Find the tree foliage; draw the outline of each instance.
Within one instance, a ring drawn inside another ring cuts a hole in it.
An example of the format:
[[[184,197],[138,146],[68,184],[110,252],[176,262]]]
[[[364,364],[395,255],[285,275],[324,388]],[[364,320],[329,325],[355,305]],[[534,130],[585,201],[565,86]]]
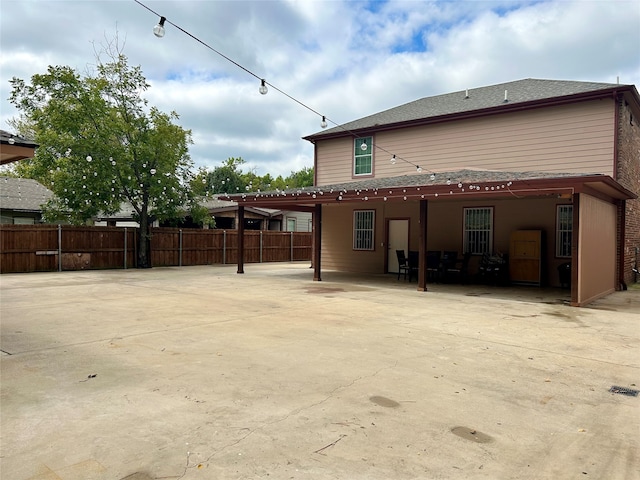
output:
[[[241,167],[246,164],[245,159],[230,157],[219,166],[211,170],[200,168],[192,181],[192,191],[200,196],[223,194],[233,194],[247,192],[253,192],[273,190],[283,190],[308,186],[312,186],[314,178],[313,168],[307,167],[297,172],[293,172],[284,179],[281,175],[274,179],[269,172],[263,176],[259,176],[252,171],[242,172]]]
[[[47,220],[63,219],[76,224],[100,215],[117,213],[126,202],[131,205],[140,224],[139,267],[150,266],[147,245],[150,220],[172,218],[190,202],[190,177],[192,164],[188,152],[192,132],[177,126],[178,115],[174,112],[167,114],[149,105],[142,95],[149,87],[139,67],[130,67],[125,56],[116,51],[107,63],[98,62],[95,73],[82,75],[67,66],[50,66],[46,73],[32,76],[30,83],[17,78],[11,79],[12,91],[10,100],[23,114],[13,125],[22,133],[29,133],[40,146],[33,159],[23,161],[17,169],[20,174],[35,179],[52,190],[56,196],[44,207]]]

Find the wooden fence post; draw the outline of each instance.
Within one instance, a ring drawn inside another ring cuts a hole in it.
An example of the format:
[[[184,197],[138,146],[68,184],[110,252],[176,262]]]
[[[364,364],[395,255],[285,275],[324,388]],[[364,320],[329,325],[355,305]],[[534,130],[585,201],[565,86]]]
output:
[[[62,231],[60,223],[58,226],[58,271],[61,272],[62,270]]]

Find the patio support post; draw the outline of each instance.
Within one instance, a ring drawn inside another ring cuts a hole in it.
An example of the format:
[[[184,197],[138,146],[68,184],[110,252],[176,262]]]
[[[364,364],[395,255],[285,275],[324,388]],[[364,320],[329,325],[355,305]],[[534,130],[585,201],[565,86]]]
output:
[[[571,306],[579,306],[579,255],[580,247],[579,243],[580,225],[580,194],[574,192],[572,201],[573,205],[572,232],[571,259]]]
[[[238,215],[237,236],[238,234],[237,243],[238,247],[237,254],[237,263],[238,267],[237,272],[239,275],[244,273],[244,213],[244,206],[239,204],[238,209]]]
[[[428,200],[420,200],[419,223],[419,252],[418,275],[418,291],[427,291],[427,270],[426,266],[427,238]]]
[[[322,204],[316,204],[313,216],[313,255],[314,281],[321,281],[321,238],[322,208]]]

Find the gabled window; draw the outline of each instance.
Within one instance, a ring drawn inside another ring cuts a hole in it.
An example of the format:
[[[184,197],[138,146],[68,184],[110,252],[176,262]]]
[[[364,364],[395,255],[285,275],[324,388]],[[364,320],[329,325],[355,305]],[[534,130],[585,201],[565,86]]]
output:
[[[493,248],[492,244],[493,238],[493,207],[482,207],[480,208],[464,208],[464,219],[463,244],[464,252],[474,254],[492,253]]]
[[[372,137],[363,137],[354,139],[354,159],[353,168],[354,176],[365,175],[372,175],[373,171],[373,144]]]
[[[358,210],[354,212],[353,239],[353,250],[374,250],[374,238],[375,216],[375,210]]]
[[[556,224],[556,257],[565,258],[570,258],[571,256],[572,233],[573,227],[573,205],[557,205]]]

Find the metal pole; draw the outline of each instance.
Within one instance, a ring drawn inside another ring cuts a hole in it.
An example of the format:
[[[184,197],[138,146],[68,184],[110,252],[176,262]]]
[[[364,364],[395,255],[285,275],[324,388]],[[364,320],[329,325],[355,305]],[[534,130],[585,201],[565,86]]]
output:
[[[226,264],[226,230],[224,230],[223,233],[223,265]]]
[[[259,259],[260,263],[263,263],[263,232],[261,229],[260,234],[260,255]]]
[[[290,247],[291,253],[290,253],[292,263],[294,260],[294,233],[292,230],[290,233],[290,243],[291,243]]]
[[[58,228],[58,271],[61,272],[62,270],[62,233],[61,226],[59,223]]]
[[[181,268],[182,264],[182,257],[183,239],[182,234],[183,232],[181,228],[179,231],[179,265]]]
[[[124,227],[124,269],[127,269],[127,235],[128,237],[127,231],[127,227]]]

